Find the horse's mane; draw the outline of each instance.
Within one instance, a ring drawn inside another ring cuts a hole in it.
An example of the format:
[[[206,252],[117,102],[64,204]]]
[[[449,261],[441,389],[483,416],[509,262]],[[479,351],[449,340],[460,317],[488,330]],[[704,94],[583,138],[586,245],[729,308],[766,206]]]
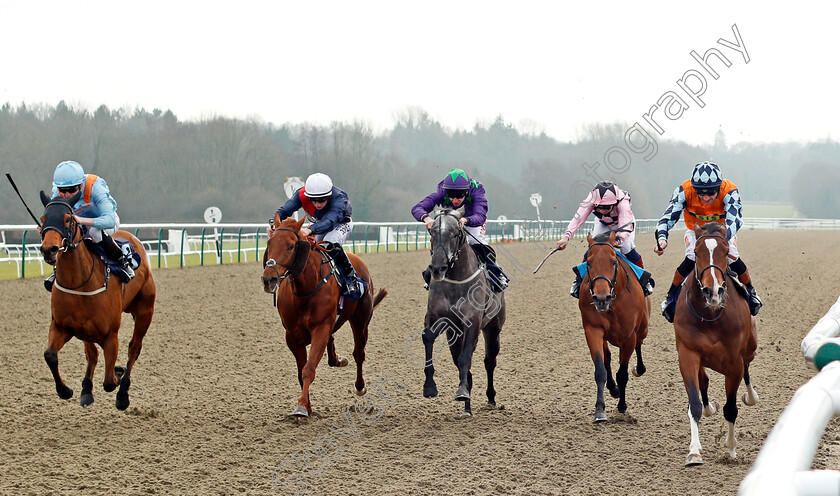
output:
[[[605,232],[595,235],[592,239],[596,242],[609,242],[609,240],[611,233],[609,232]]]

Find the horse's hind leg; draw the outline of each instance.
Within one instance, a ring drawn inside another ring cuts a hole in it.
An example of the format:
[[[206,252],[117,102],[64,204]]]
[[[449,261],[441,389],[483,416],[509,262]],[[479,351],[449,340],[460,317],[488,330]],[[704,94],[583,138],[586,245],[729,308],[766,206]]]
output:
[[[633,369],[632,368],[632,372],[635,377],[639,377],[646,372],[646,368],[643,362],[642,353],[642,341],[637,339],[637,343],[635,347],[636,356],[637,362]]]
[[[327,351],[328,365],[331,367],[342,367],[346,366],[350,362],[344,357],[338,356],[335,349],[334,336],[331,334],[327,346]]]
[[[486,392],[489,406],[496,406],[495,396],[496,398],[496,392],[494,386],[494,373],[497,363],[497,359],[500,349],[500,339],[499,337],[501,329],[495,327],[491,328],[485,328],[483,332],[485,344],[485,355],[484,362],[487,375],[487,390]]]
[[[82,383],[82,389],[80,399],[80,405],[84,407],[88,406],[94,402],[94,398],[92,393],[93,385],[92,380],[95,368],[98,361],[98,351],[94,343],[86,342],[84,344],[87,363],[87,368]]]
[[[708,393],[709,379],[704,367],[700,367],[698,373],[698,379],[699,387],[703,409],[703,416],[710,416],[716,414],[719,408],[719,405],[717,401],[709,401]]]
[[[629,376],[628,371],[629,361],[633,352],[633,347],[626,345],[620,349],[619,363],[620,363],[616,376],[619,392],[619,402],[617,408],[620,413],[625,413],[627,409],[626,400],[626,388]]]
[[[363,363],[366,357],[365,349],[368,338],[368,326],[372,316],[372,308],[367,314],[361,318],[351,318],[350,323],[354,338],[354,345],[353,356],[356,363],[357,371],[357,377],[354,385],[355,389],[355,394],[359,396],[366,394],[366,384],[363,375]]]
[[[613,398],[618,398],[620,394],[620,391],[613,378],[611,368],[611,353],[609,347],[609,343],[604,340],[604,355],[603,353],[604,366],[606,370],[606,387],[610,393]]]
[[[736,447],[735,422],[738,414],[737,401],[737,392],[742,378],[742,374],[737,374],[726,376],[725,385],[727,399],[723,409],[724,416],[728,425],[725,443],[729,456],[732,460],[736,460]]]
[[[747,406],[752,406],[758,403],[759,399],[758,395],[752,386],[749,374],[749,364],[745,363],[744,370],[744,382],[748,391],[742,396],[742,400]]]
[[[117,332],[112,330],[105,338],[101,344],[105,361],[105,377],[103,383],[103,387],[106,392],[110,392],[117,388],[118,382],[115,372],[116,361],[117,361],[119,345]]]
[[[138,358],[142,348],[142,342],[147,332],[151,322],[154,311],[153,300],[152,302],[143,305],[143,311],[137,311],[132,314],[135,321],[132,339],[129,343],[128,356],[128,360],[126,364],[125,370],[119,379],[119,389],[116,396],[116,408],[120,410],[126,410],[130,402],[128,392],[131,382],[131,375],[135,363]]]
[[[72,335],[58,328],[53,321],[50,327],[48,338],[48,346],[44,353],[44,358],[50,369],[54,379],[57,393],[61,399],[67,399],[71,398],[73,394],[73,390],[66,385],[60,376],[58,369],[58,353],[63,346],[72,338]]]

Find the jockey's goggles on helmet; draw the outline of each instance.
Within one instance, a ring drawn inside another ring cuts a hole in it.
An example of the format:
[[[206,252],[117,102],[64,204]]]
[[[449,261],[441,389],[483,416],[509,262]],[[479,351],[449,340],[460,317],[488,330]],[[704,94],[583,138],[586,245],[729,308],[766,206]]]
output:
[[[328,201],[332,197],[328,196],[323,196],[325,197],[313,197],[309,200],[313,203],[324,203]]]
[[[69,194],[67,193],[73,194],[79,191],[80,185],[74,185],[76,186],[65,187],[61,187],[57,188],[60,193]]]
[[[467,194],[467,190],[452,190],[450,189],[445,192],[447,197],[452,198],[460,199],[465,198]]]
[[[719,188],[700,188],[695,190],[698,195],[707,196],[712,196],[716,195],[719,191]]]

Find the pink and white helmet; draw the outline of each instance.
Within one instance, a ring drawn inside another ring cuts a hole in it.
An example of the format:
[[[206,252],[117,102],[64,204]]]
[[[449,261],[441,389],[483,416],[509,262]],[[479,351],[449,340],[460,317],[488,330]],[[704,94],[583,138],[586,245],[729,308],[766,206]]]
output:
[[[597,206],[608,205],[614,205],[626,197],[626,193],[617,187],[614,183],[607,181],[603,181],[598,183],[592,192],[593,201],[593,205]]]

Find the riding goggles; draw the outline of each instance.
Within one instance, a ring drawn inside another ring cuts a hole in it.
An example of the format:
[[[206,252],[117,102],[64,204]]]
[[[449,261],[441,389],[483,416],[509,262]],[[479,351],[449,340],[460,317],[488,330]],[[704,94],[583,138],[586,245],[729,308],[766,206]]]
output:
[[[331,197],[330,196],[327,196],[323,197],[313,197],[309,200],[313,203],[323,203],[329,201]]]
[[[61,187],[57,188],[60,193],[64,193],[66,194],[68,193],[73,194],[79,191],[80,187],[80,185],[74,185],[76,186],[66,187]]]
[[[468,195],[466,190],[446,190],[445,193],[448,198],[454,198],[459,199],[464,198]]]
[[[716,195],[719,191],[719,188],[701,188],[695,190],[698,195],[708,196],[712,196]]]

